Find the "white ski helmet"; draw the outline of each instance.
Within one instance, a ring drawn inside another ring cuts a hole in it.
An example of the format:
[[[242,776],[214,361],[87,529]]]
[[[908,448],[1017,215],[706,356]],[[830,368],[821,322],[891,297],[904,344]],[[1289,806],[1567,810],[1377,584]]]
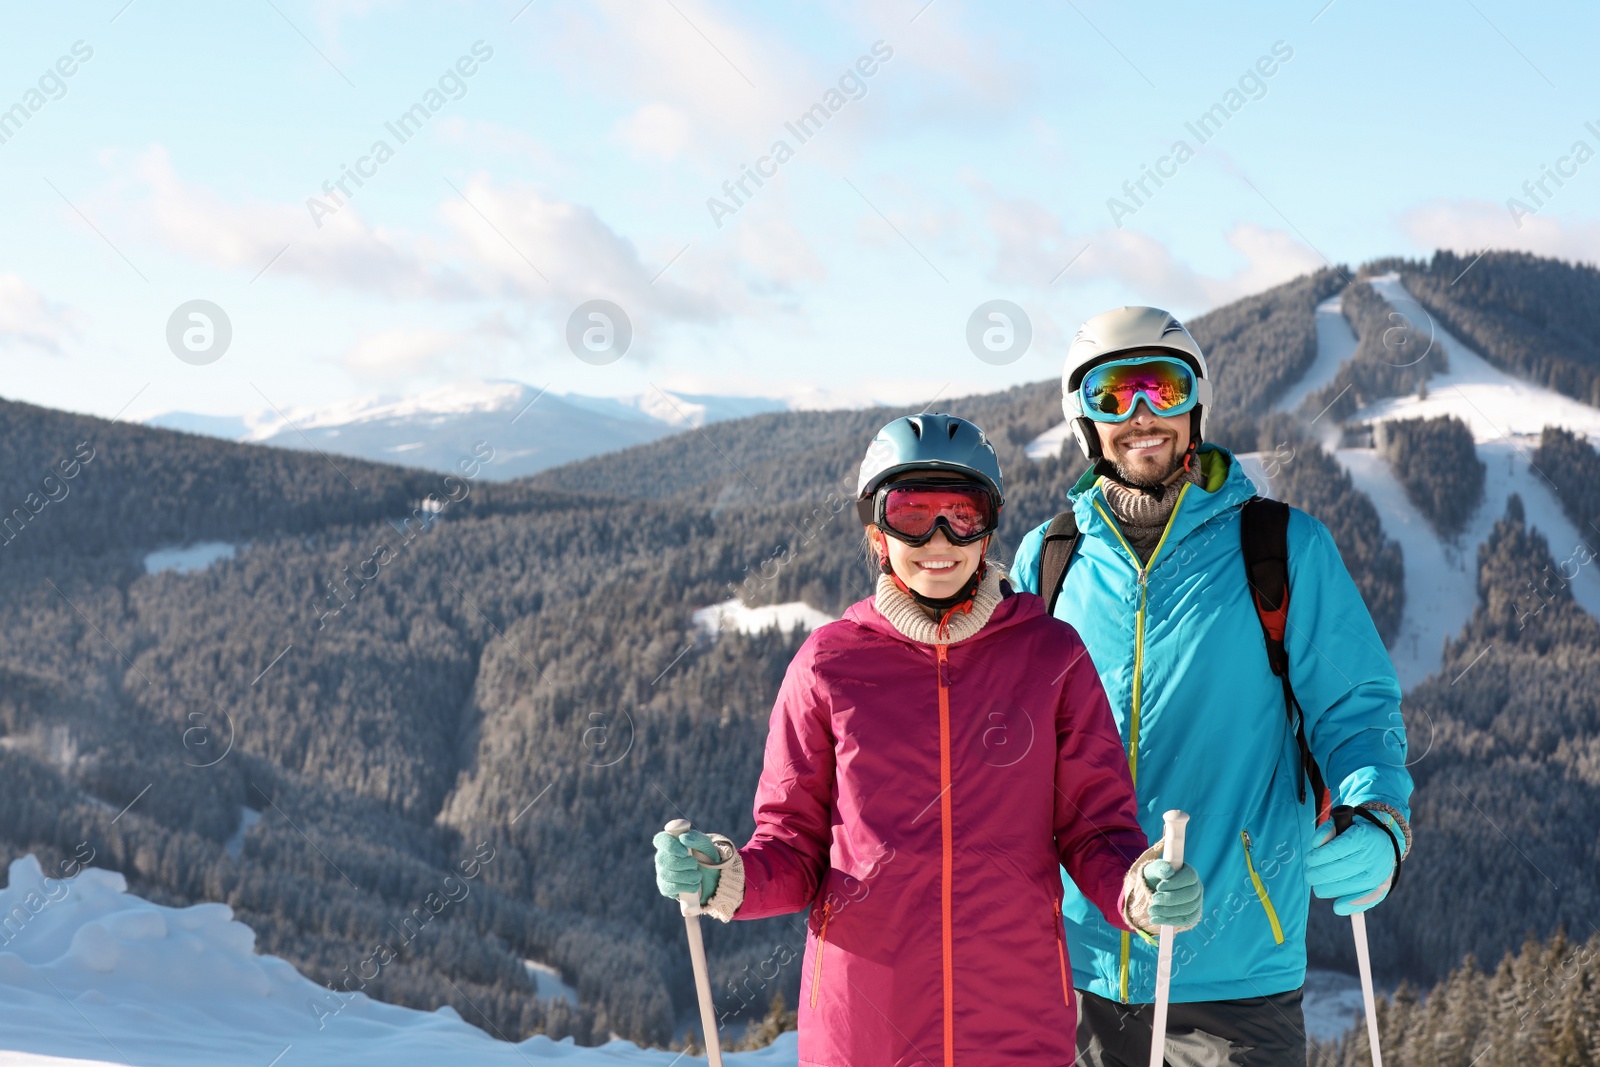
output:
[[[1164,350],[1181,358],[1191,366],[1197,377],[1198,438],[1203,440],[1212,397],[1212,391],[1204,356],[1197,342],[1182,324],[1167,311],[1151,307],[1127,306],[1100,313],[1082,324],[1070,345],[1062,374],[1063,410],[1084,455],[1092,460],[1100,457],[1099,438],[1093,423],[1082,411],[1078,387],[1085,373],[1094,365],[1137,350]]]

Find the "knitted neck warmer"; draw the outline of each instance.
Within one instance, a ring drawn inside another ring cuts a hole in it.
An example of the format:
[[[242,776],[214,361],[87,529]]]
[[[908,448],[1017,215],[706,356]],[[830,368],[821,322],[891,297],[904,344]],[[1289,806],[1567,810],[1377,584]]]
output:
[[[1102,478],[1101,485],[1106,499],[1128,543],[1138,554],[1141,562],[1148,562],[1163,534],[1183,487],[1187,484],[1204,484],[1199,462],[1193,462],[1186,474],[1167,486],[1159,496],[1152,496],[1139,489],[1128,487],[1108,476]]]
[[[939,623],[908,595],[899,589],[891,576],[880,574],[877,581],[875,600],[876,609],[904,636],[921,644],[956,644],[977,634],[987,623],[1001,599],[1000,582],[1005,574],[1004,566],[995,560],[989,560],[987,573],[974,594],[970,611],[957,610],[951,614],[943,635],[939,631]]]

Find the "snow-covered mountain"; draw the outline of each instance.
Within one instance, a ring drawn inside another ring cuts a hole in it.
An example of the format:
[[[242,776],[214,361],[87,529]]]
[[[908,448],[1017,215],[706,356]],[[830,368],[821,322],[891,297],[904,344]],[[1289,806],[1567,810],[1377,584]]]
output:
[[[1413,395],[1385,399],[1355,413],[1350,422],[1363,423],[1453,415],[1469,426],[1486,469],[1484,500],[1455,541],[1440,538],[1426,518],[1412,505],[1390,467],[1372,449],[1340,448],[1334,453],[1357,487],[1373,500],[1386,534],[1401,544],[1405,568],[1406,604],[1401,628],[1390,651],[1404,689],[1439,670],[1444,641],[1459,634],[1477,604],[1477,550],[1504,512],[1509,495],[1520,494],[1530,526],[1545,534],[1556,560],[1567,560],[1584,542],[1547,482],[1530,468],[1530,456],[1545,425],[1561,426],[1600,444],[1600,410],[1497,369],[1471,348],[1435,322],[1433,343],[1444,350],[1450,370],[1430,376],[1426,398]],[[1319,355],[1301,395],[1307,395],[1331,380],[1339,364],[1323,360],[1321,349],[1326,343],[1345,353],[1353,351],[1356,339],[1341,314],[1325,323],[1319,313]],[[1573,596],[1584,609],[1600,618],[1600,568],[1580,567],[1572,583]],[[1396,274],[1371,278],[1372,287],[1394,306],[1416,306]]]
[[[1407,689],[1440,669],[1444,641],[1459,634],[1477,605],[1477,549],[1503,514],[1510,494],[1521,495],[1529,525],[1544,534],[1557,561],[1568,560],[1583,543],[1579,531],[1565,514],[1547,481],[1531,469],[1529,458],[1545,425],[1556,425],[1584,435],[1600,447],[1600,409],[1496,369],[1470,347],[1435,322],[1432,342],[1445,351],[1450,370],[1430,376],[1426,396],[1389,397],[1355,413],[1348,422],[1363,423],[1454,415],[1469,427],[1486,470],[1484,499],[1457,539],[1443,539],[1410,500],[1387,463],[1371,448],[1336,448],[1333,455],[1375,506],[1386,535],[1400,544],[1404,558],[1406,597],[1400,631],[1389,651],[1403,687]],[[1312,367],[1274,406],[1279,410],[1295,410],[1304,399],[1333,380],[1340,366],[1353,355],[1357,340],[1335,296],[1316,308],[1318,353]],[[1578,605],[1600,618],[1600,566],[1578,567],[1571,587]],[[1373,288],[1393,305],[1417,307],[1397,274],[1369,278]],[[1068,434],[1063,422],[1029,443],[1030,458],[1056,454]],[[1262,495],[1271,495],[1272,485],[1256,453],[1238,457]]]
[[[47,877],[32,855],[11,862],[7,887],[0,891],[0,1020],[0,1067],[136,1064],[145,1067],[318,1067],[435,1067],[440,1064],[517,1065],[560,1063],[565,1067],[665,1067],[706,1061],[618,1040],[593,1049],[536,1036],[513,1045],[464,1022],[451,1007],[425,1012],[372,1001],[364,993],[338,994],[306,978],[283,959],[254,953],[255,933],[221,903],[169,908],[128,893],[122,875],[91,866],[70,880]],[[762,1051],[724,1055],[729,1065],[783,1067],[797,1063],[796,1037],[792,1032]]]
[[[463,458],[483,456],[481,441],[494,451],[485,466],[486,476],[498,480],[520,477],[549,467],[646,442],[721,420],[790,409],[786,401],[768,398],[680,394],[657,390],[622,398],[561,395],[511,380],[452,385],[404,399],[368,398],[320,407],[265,411],[237,417],[170,412],[142,419],[146,425],[285,448],[306,449],[440,471],[455,471]]]

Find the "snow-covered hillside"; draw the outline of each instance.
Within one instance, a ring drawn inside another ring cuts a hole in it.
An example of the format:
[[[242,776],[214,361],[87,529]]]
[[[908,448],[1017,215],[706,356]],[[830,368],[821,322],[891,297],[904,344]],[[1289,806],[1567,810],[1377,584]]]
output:
[[[1399,636],[1391,650],[1403,687],[1407,688],[1439,669],[1443,641],[1461,631],[1476,605],[1476,551],[1504,511],[1509,494],[1520,494],[1530,525],[1546,535],[1557,563],[1570,560],[1572,592],[1581,607],[1600,617],[1600,565],[1579,566],[1581,535],[1564,513],[1548,481],[1530,464],[1544,425],[1561,425],[1600,444],[1600,410],[1497,369],[1437,323],[1432,325],[1433,344],[1445,350],[1450,369],[1429,379],[1426,399],[1410,396],[1385,399],[1357,412],[1352,421],[1370,422],[1455,415],[1471,429],[1486,470],[1485,499],[1455,543],[1442,541],[1410,502],[1387,464],[1368,449],[1339,449],[1336,455],[1357,486],[1373,500],[1387,534],[1402,545],[1406,576],[1406,606]],[[1372,278],[1373,287],[1396,307],[1416,318],[1418,308],[1395,274]]]
[[[800,601],[754,607],[746,607],[738,597],[694,611],[691,617],[696,628],[710,636],[731,631],[750,634],[776,628],[789,634],[797,627],[809,631],[833,621],[833,617]]]
[[[122,875],[90,867],[69,882],[46,877],[32,855],[12,862],[0,909],[0,1067],[64,1067],[69,1064],[137,1064],[146,1067],[434,1067],[463,1064],[487,1067],[555,1063],[568,1067],[666,1067],[705,1061],[618,1041],[591,1050],[537,1036],[516,1044],[500,1041],[469,1025],[448,1007],[429,1013],[378,1003],[359,993],[346,996],[317,985],[279,958],[254,954],[254,933],[220,903],[169,909],[127,893]],[[726,1063],[743,1067],[789,1067],[797,1062],[795,1035],[789,1033],[767,1050],[726,1055]]]
[[[618,398],[561,395],[509,380],[453,385],[403,399],[373,397],[317,407],[266,410],[237,418],[170,412],[142,419],[147,425],[293,449],[316,448],[324,452],[441,471],[455,471],[462,459],[492,454],[483,469],[492,480],[520,477],[549,467],[646,442],[713,422],[790,408],[786,402],[767,398],[680,394],[658,391]]]
[[[171,570],[181,574],[202,570],[219,560],[235,558],[237,546],[224,542],[199,542],[195,544],[159,549],[144,555],[143,563],[146,573],[153,574]]]
[[[1529,525],[1545,534],[1557,564],[1565,564],[1575,599],[1588,612],[1600,618],[1600,566],[1582,565],[1581,534],[1564,513],[1549,486],[1529,468],[1528,445],[1504,440],[1479,443],[1477,453],[1486,466],[1485,499],[1456,543],[1442,541],[1408,499],[1388,465],[1370,449],[1341,449],[1335,454],[1357,486],[1373,500],[1387,534],[1401,543],[1405,565],[1406,606],[1400,632],[1390,653],[1405,689],[1439,669],[1444,639],[1458,634],[1476,606],[1477,550],[1504,512],[1508,495],[1520,494]]]
[[[1438,324],[1432,323],[1433,345],[1444,348],[1449,364],[1449,372],[1429,377],[1426,399],[1413,395],[1385,399],[1357,412],[1350,421],[1366,422],[1454,415],[1466,422],[1478,442],[1537,438],[1545,425],[1561,426],[1600,442],[1600,409],[1501,371]],[[1370,279],[1373,288],[1408,316],[1415,317],[1422,312],[1395,274],[1388,274]]]
[[[1032,439],[1025,447],[1025,453],[1030,460],[1036,461],[1060,455],[1063,445],[1071,442],[1068,447],[1076,448],[1070,428],[1070,423],[1064,420]]]
[[[1279,411],[1293,411],[1300,407],[1308,396],[1333,380],[1340,366],[1354,354],[1357,339],[1342,311],[1342,295],[1335,295],[1319,304],[1315,311],[1315,324],[1317,340],[1317,355],[1312,365],[1300,379],[1286,390],[1273,406]]]

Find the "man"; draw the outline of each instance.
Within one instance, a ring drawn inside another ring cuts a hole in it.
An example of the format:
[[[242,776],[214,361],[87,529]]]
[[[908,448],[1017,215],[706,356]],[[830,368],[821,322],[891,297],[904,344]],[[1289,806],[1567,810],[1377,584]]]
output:
[[[1076,627],[1101,676],[1128,753],[1143,827],[1154,839],[1167,808],[1190,812],[1185,855],[1207,885],[1206,914],[1199,927],[1176,938],[1167,1047],[1193,1064],[1305,1064],[1302,1000],[1309,890],[1349,915],[1384,898],[1411,843],[1400,688],[1383,644],[1325,526],[1304,513],[1262,501],[1243,509],[1255,490],[1231,453],[1202,439],[1212,398],[1203,352],[1188,331],[1166,311],[1126,306],[1097,316],[1081,326],[1065,360],[1063,406],[1081,449],[1095,463],[1069,493],[1070,521],[1058,518],[1049,551],[1046,524],[1024,537],[1010,578],[1017,588],[1052,596],[1040,583],[1060,576],[1052,611]],[[1078,1000],[1078,1063],[1092,1067],[1142,1067],[1149,1059],[1156,947],[1107,925],[1068,882],[1064,914]],[[1287,560],[1287,619],[1271,615],[1282,599],[1256,571],[1254,598],[1241,536],[1247,531],[1262,544],[1266,513],[1275,511]],[[1344,833],[1316,824],[1323,780],[1333,804],[1354,809]],[[1288,658],[1284,678],[1275,674],[1268,652]],[[1268,626],[1275,617],[1281,645],[1270,644]]]

